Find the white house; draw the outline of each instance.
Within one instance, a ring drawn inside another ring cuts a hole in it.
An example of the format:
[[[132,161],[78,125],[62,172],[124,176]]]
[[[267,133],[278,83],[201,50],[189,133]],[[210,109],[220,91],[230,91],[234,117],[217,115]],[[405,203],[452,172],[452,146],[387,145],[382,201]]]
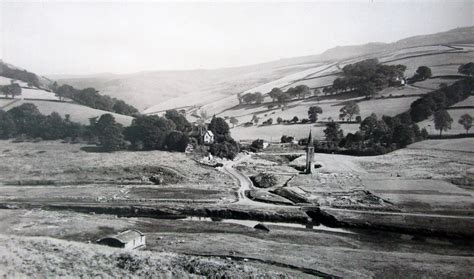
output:
[[[210,144],[214,143],[214,135],[212,131],[208,130],[206,130],[206,131],[203,135],[203,142],[206,144]]]

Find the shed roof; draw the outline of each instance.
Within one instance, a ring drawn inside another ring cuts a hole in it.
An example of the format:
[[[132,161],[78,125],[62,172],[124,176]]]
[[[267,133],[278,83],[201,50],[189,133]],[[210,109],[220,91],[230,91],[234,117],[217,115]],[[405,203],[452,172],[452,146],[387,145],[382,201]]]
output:
[[[109,238],[112,238],[117,240],[124,244],[129,242],[134,239],[135,239],[144,235],[144,234],[137,230],[133,229],[129,230],[127,230],[119,233],[119,234],[107,236],[98,240],[99,241]]]

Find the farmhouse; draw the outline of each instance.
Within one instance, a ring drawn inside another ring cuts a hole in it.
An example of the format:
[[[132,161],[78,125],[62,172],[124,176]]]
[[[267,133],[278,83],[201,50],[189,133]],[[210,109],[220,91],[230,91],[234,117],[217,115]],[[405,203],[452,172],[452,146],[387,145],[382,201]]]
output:
[[[195,126],[189,136],[195,138],[199,144],[205,144],[205,145],[214,143],[214,136],[213,132],[209,130],[204,127],[200,126]]]
[[[118,248],[133,249],[139,248],[145,246],[145,235],[139,231],[133,229],[131,230],[127,230],[115,235],[107,236],[97,240],[97,243],[100,244]]]

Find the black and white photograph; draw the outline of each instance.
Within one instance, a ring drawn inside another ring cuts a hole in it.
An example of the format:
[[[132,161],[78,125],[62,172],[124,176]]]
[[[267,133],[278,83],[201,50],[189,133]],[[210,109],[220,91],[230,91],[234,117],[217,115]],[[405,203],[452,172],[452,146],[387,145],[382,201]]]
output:
[[[0,278],[258,278],[474,278],[474,2],[470,0],[345,0],[327,1],[81,0],[0,0]]]

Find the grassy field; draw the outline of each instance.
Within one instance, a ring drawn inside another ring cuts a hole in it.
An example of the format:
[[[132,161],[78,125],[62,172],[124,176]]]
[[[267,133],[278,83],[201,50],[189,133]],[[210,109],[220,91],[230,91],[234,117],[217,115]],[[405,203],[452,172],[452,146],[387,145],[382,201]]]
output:
[[[451,125],[451,129],[441,132],[444,134],[464,134],[466,131],[463,125],[459,124],[458,121],[462,115],[467,114],[471,114],[469,115],[474,116],[474,109],[448,109],[447,111],[453,120],[452,124]],[[432,115],[429,119],[419,122],[418,125],[421,128],[425,128],[430,134],[439,135],[440,131],[435,129],[434,120]]]
[[[341,100],[341,96],[325,97],[321,103],[313,99],[291,101],[285,110],[275,108],[269,109],[268,104],[238,106],[237,97],[231,97],[223,98],[213,103],[206,104],[202,109],[219,116],[228,117],[236,117],[240,124],[250,121],[254,115],[258,115],[262,122],[272,117],[274,121],[279,117],[289,120],[296,116],[300,119],[307,118],[307,112],[310,106],[320,106],[324,112],[319,116],[319,120],[326,121],[339,118],[339,111],[345,102],[352,99]],[[463,63],[470,61],[474,58],[474,53],[468,45],[459,50],[443,45],[432,45],[404,49],[393,52],[378,54],[381,62],[389,64],[402,64],[408,66],[405,75],[408,77],[412,76],[418,66],[424,65],[432,67],[433,75],[458,75],[457,68]],[[455,80],[442,78],[435,78],[424,81],[418,82],[412,86],[385,89],[377,94],[385,99],[363,100],[359,104],[362,118],[374,113],[380,117],[384,115],[393,116],[408,110],[411,103],[422,95],[439,88],[440,83],[452,84]],[[274,87],[278,87],[284,90],[299,85],[307,85],[312,88],[322,86],[330,85],[345,64],[357,62],[370,56],[358,57],[336,62],[330,62],[289,75],[246,91],[267,93]],[[247,128],[239,127],[233,130],[233,136],[239,139],[252,139],[261,138],[269,140],[281,137],[282,133],[277,125],[272,127]],[[305,135],[309,125],[287,126],[286,133],[298,137]],[[459,133],[460,130],[457,123],[453,123],[453,129],[448,133]],[[431,119],[420,123],[422,128],[428,126]],[[348,128],[346,133],[356,131],[353,127]],[[402,98],[388,98],[392,96],[399,96],[401,95],[407,96]],[[266,97],[264,102],[271,102],[270,98]],[[452,113],[457,117],[460,111]],[[358,100],[356,97],[351,100]]]
[[[0,184],[2,188],[1,199],[12,201],[26,201],[30,200],[47,201],[58,201],[103,202],[126,201],[130,202],[140,200],[148,201],[181,199],[194,200],[209,200],[215,202],[234,200],[238,186],[224,174],[212,168],[201,166],[185,154],[156,151],[144,152],[127,152],[103,153],[87,152],[83,150],[88,146],[79,144],[63,144],[58,142],[22,143],[14,143],[10,141],[2,141],[2,147],[0,151]],[[156,186],[147,180],[149,176],[158,175],[163,179],[163,185]]]
[[[55,111],[64,117],[66,114],[70,114],[71,121],[80,123],[85,125],[89,123],[89,118],[95,117],[99,117],[104,114],[108,113],[112,114],[117,122],[125,126],[129,126],[133,119],[133,117],[95,109],[88,107],[76,104],[63,102],[54,102],[43,100],[22,100],[18,101],[11,105],[8,105],[13,100],[7,99],[0,99],[0,107],[7,105],[9,106],[6,107],[7,111],[13,107],[18,106],[25,103],[31,103],[35,105],[39,110],[43,114],[48,115]]]
[[[403,234],[374,232],[367,234],[357,230],[346,233],[338,233],[270,225],[270,232],[263,232],[243,225],[220,222],[152,219],[148,218],[117,218],[113,216],[31,210],[0,210],[0,220],[5,226],[0,227],[0,269],[6,277],[19,276],[30,276],[35,273],[48,274],[53,277],[80,272],[86,276],[111,276],[115,277],[142,276],[160,276],[187,277],[189,273],[214,275],[229,272],[233,277],[242,275],[259,278],[314,278],[319,276],[301,272],[301,268],[347,278],[364,278],[383,277],[389,272],[397,277],[409,274],[413,276],[444,277],[450,276],[464,277],[472,271],[473,256],[470,242],[457,243],[441,238],[428,238],[421,240]],[[147,246],[141,251],[125,251],[93,244],[98,237],[128,228],[138,228],[147,235]],[[133,269],[121,268],[120,261],[126,258]],[[374,265],[374,258],[379,258]]]

